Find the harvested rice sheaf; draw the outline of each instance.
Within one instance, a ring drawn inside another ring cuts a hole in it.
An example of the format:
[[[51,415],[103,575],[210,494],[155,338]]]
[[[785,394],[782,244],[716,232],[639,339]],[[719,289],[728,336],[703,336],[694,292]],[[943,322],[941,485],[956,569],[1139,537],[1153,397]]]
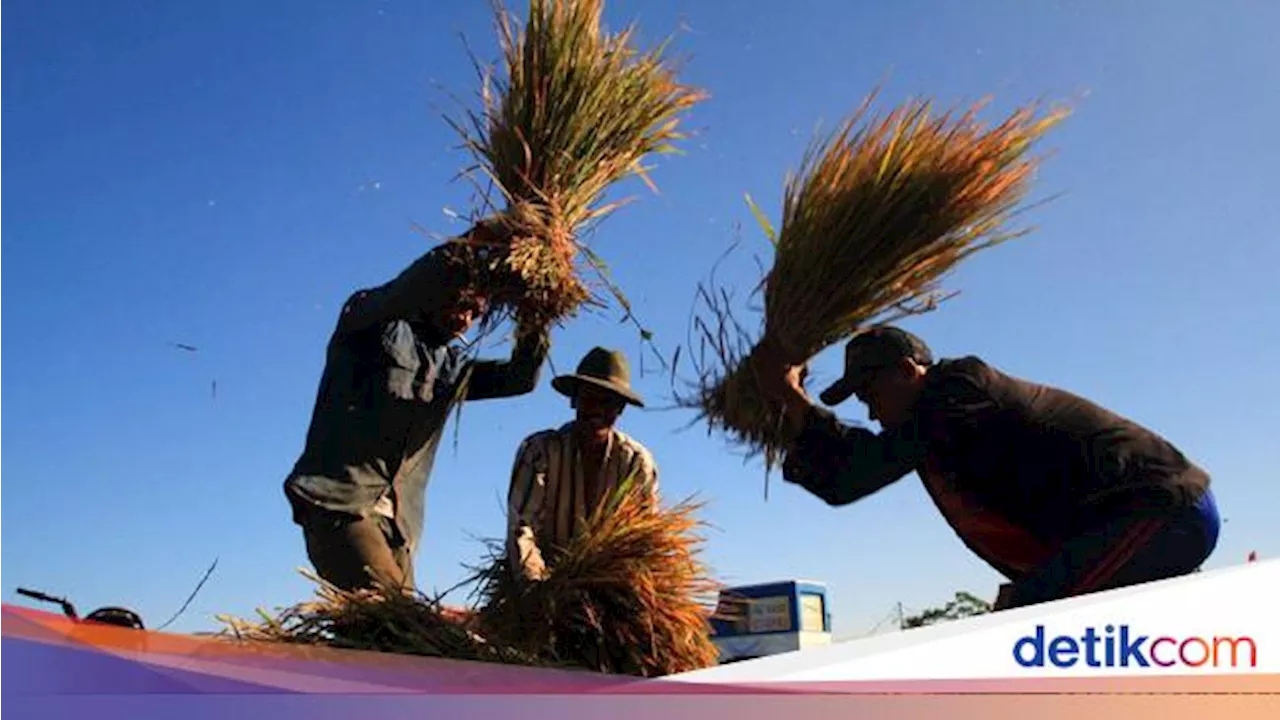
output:
[[[495,543],[491,563],[480,572],[479,608],[457,611],[418,594],[390,591],[342,591],[312,576],[319,586],[318,598],[254,622],[223,617],[224,635],[238,641],[315,645],[413,655],[547,667],[576,668],[605,673],[653,677],[713,666],[719,654],[711,640],[711,621],[718,588],[699,559],[701,538],[696,535],[698,504],[687,502],[665,509],[654,506],[640,489],[626,483],[584,521],[581,532],[564,548],[550,554],[552,571],[546,580],[530,583],[516,580],[500,543]]]
[[[781,226],[776,234],[753,205],[775,245],[774,263],[763,281],[764,323],[757,341],[733,320],[726,295],[702,288],[699,294],[710,315],[697,321],[703,350],[696,393],[682,402],[701,411],[701,417],[774,467],[796,430],[786,424],[781,405],[761,389],[758,374],[804,364],[821,351],[865,328],[932,309],[939,299],[937,281],[969,255],[1021,234],[1005,227],[1029,189],[1038,160],[1027,153],[1034,142],[1067,115],[1063,109],[1040,114],[1034,106],[1018,109],[993,128],[977,120],[981,102],[965,110],[934,114],[930,101],[910,101],[881,116],[869,114],[870,100],[829,137],[808,149],[799,171],[786,179]]]
[[[287,608],[274,616],[261,612],[257,622],[222,616],[223,637],[244,642],[313,645],[411,655],[538,666],[544,663],[534,654],[520,652],[499,642],[490,642],[475,632],[472,615],[445,607],[437,600],[413,593],[382,589],[351,591],[340,590],[314,575],[307,574],[317,585],[317,599]]]
[[[477,628],[488,637],[502,638],[521,652],[540,652],[555,662],[608,673],[652,677],[710,667],[718,661],[718,651],[711,640],[710,622],[719,585],[711,580],[699,557],[701,539],[694,533],[700,523],[693,516],[700,506],[688,501],[667,509],[652,506],[643,492],[628,483],[586,519],[580,532],[554,556],[549,576],[533,583],[515,579],[507,556],[499,547],[484,575]]]
[[[651,154],[675,152],[674,142],[685,137],[678,130],[681,115],[705,97],[702,91],[678,83],[662,46],[644,52],[633,46],[634,26],[613,34],[601,29],[602,0],[530,0],[526,25],[518,28],[510,15],[499,7],[497,23],[505,73],[491,84],[487,75],[482,90],[483,110],[467,114],[466,123],[453,123],[482,171],[502,196],[495,201],[486,198],[486,210],[502,252],[498,253],[495,295],[497,309],[512,312],[528,328],[543,328],[574,315],[583,304],[597,300],[580,274],[582,258],[603,269],[578,238],[587,226],[616,210],[622,202],[603,203],[604,192],[615,183],[634,174],[652,187],[643,162]]]

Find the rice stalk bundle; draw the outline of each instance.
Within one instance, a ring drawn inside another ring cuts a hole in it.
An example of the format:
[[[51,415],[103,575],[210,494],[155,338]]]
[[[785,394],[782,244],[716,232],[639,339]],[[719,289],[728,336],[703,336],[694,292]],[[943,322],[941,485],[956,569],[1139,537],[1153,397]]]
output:
[[[751,206],[776,248],[773,264],[763,280],[764,321],[757,341],[733,319],[727,294],[701,287],[698,295],[710,311],[710,320],[696,319],[701,345],[696,392],[681,403],[699,410],[700,417],[754,454],[763,454],[768,468],[776,464],[797,429],[787,426],[781,404],[762,389],[759,373],[782,373],[786,367],[801,366],[824,349],[868,327],[934,309],[941,297],[937,282],[969,255],[1025,233],[1006,229],[1028,189],[1039,160],[1028,153],[1032,144],[1067,115],[1060,109],[1041,115],[1034,105],[1017,109],[992,128],[977,119],[982,104],[934,115],[930,101],[909,101],[880,116],[869,113],[870,99],[826,139],[809,146],[800,167],[785,183],[781,226],[776,233],[755,205]]]
[[[501,544],[493,544],[492,564],[482,573],[481,600],[477,626],[487,637],[501,638],[520,651],[546,653],[558,663],[606,673],[653,677],[708,667],[717,663],[718,651],[711,640],[711,618],[719,585],[708,578],[707,570],[699,559],[701,538],[694,533],[700,523],[693,516],[701,505],[687,501],[666,510],[655,506],[638,486],[626,483],[586,519],[578,534],[551,558],[549,575],[543,580],[529,582],[516,578]]]
[[[519,29],[507,11],[497,8],[497,25],[506,74],[493,82],[486,73],[482,87],[482,111],[467,113],[465,122],[450,121],[483,172],[502,196],[497,203],[485,192],[485,211],[501,250],[495,263],[495,310],[511,312],[526,327],[543,328],[573,315],[587,302],[599,302],[580,275],[582,255],[600,271],[604,266],[578,239],[586,227],[616,210],[623,201],[602,203],[607,188],[634,174],[655,190],[643,162],[649,155],[676,151],[674,142],[685,137],[678,129],[681,114],[706,97],[702,91],[678,83],[661,47],[643,52],[634,47],[635,25],[615,34],[606,33],[601,26],[603,0],[530,0],[527,23]],[[626,300],[611,284],[609,288],[626,307]]]
[[[421,656],[538,666],[543,664],[536,654],[520,652],[500,643],[490,642],[475,632],[472,614],[444,607],[440,602],[419,594],[379,589],[344,591],[309,573],[308,577],[318,584],[316,599],[290,607],[273,616],[261,611],[257,622],[225,616],[218,618],[224,626],[221,637],[244,642],[313,645]]]
[[[720,655],[709,637],[718,589],[699,558],[701,539],[695,532],[700,523],[694,516],[702,505],[687,501],[667,510],[656,506],[645,491],[628,480],[583,521],[580,531],[564,548],[547,553],[552,571],[546,580],[530,583],[516,579],[500,542],[491,543],[490,562],[473,579],[480,580],[478,608],[451,608],[421,594],[383,590],[344,591],[309,573],[318,586],[317,599],[290,607],[273,616],[260,611],[257,622],[222,616],[222,636],[235,641],[320,646],[422,656],[546,667],[575,668],[613,674],[653,677],[713,666]]]

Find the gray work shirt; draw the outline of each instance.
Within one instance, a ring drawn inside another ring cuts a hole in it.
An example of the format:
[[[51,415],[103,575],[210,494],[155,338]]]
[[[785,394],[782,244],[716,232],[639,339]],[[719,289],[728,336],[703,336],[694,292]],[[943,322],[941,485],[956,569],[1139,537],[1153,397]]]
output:
[[[390,498],[397,527],[412,552],[416,550],[425,515],[425,490],[449,413],[459,401],[518,396],[534,390],[547,349],[546,337],[533,335],[520,339],[509,361],[475,360],[443,338],[423,321],[421,309],[442,299],[444,269],[436,248],[418,260],[398,277],[381,287],[357,292],[346,302],[330,342],[305,447],[283,487],[299,523],[312,508],[361,517],[372,514]]]

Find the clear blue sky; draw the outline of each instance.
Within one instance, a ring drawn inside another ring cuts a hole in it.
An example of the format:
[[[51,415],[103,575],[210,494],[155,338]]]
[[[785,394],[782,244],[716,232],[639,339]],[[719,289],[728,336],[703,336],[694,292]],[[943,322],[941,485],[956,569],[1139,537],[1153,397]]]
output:
[[[83,608],[127,603],[156,625],[176,609],[215,556],[218,570],[175,630],[210,628],[213,614],[289,604],[308,597],[311,585],[293,571],[307,561],[280,488],[302,442],[335,313],[348,292],[388,280],[430,244],[410,223],[444,234],[462,230],[442,209],[467,210],[468,187],[450,178],[467,163],[437,110],[477,87],[459,33],[485,58],[497,57],[487,3],[333,2],[27,2],[3,5],[5,305],[9,322],[3,554],[5,602],[20,584],[71,595]],[[700,132],[686,156],[660,159],[657,196],[632,183],[639,200],[606,222],[594,239],[667,353],[684,340],[694,287],[742,226],[743,249],[721,277],[742,289],[757,278],[751,253],[768,251],[742,199],[749,191],[776,219],[782,184],[819,120],[834,122],[886,76],[885,101],[926,93],[948,103],[994,93],[998,109],[1039,97],[1078,99],[1077,112],[1052,138],[1037,195],[1066,194],[1032,216],[1041,229],[1029,238],[978,256],[947,283],[964,293],[932,316],[909,323],[944,355],[976,353],[1010,372],[1083,393],[1166,434],[1211,472],[1227,524],[1212,567],[1280,554],[1276,358],[1280,343],[1276,191],[1280,7],[1268,3],[898,2],[695,3],[628,1],[608,6],[612,27],[638,17],[647,41],[681,28],[676,49],[689,56],[686,77],[714,95],[691,119]],[[766,504],[760,464],[747,463],[682,411],[626,414],[623,427],[655,451],[669,501],[697,493],[709,501],[709,558],[721,579],[744,583],[804,576],[830,583],[837,636],[864,634],[899,601],[919,609],[964,588],[992,598],[999,578],[960,544],[912,476],[857,505],[835,510],[775,478]],[[466,409],[459,445],[442,447],[429,492],[427,530],[417,569],[426,588],[451,586],[481,549],[471,536],[497,536],[512,454],[521,437],[569,417],[547,374],[536,394],[519,400],[473,404]],[[640,351],[635,330],[611,315],[584,317],[556,335],[552,361],[563,371],[594,343]],[[668,404],[669,383],[653,374],[638,381],[653,406]],[[839,353],[827,352],[814,365],[820,381],[833,378]],[[851,402],[842,413],[864,421],[863,408]]]

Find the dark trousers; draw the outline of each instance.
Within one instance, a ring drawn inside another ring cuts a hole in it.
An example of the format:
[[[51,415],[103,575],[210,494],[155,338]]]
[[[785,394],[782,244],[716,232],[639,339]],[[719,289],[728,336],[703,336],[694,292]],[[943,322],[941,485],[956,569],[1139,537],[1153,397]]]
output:
[[[1189,574],[1197,570],[1215,548],[1217,527],[1207,528],[1205,520],[1197,509],[1189,509],[1165,516],[1141,515],[1109,522],[1066,542],[1048,563],[1015,582],[1002,587],[995,609],[1007,609],[1130,586]]]
[[[374,588],[376,581],[391,587],[413,588],[413,570],[410,552],[391,519],[376,515],[362,518],[314,510],[306,513],[300,520],[309,559],[321,577],[341,589],[350,590]]]

